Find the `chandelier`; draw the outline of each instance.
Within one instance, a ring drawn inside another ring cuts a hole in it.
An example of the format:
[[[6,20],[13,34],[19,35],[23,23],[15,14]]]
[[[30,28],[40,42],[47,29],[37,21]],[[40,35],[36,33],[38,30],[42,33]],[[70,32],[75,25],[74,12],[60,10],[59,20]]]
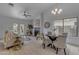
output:
[[[64,10],[56,8],[50,12],[55,15],[60,14],[62,14],[60,13]]]

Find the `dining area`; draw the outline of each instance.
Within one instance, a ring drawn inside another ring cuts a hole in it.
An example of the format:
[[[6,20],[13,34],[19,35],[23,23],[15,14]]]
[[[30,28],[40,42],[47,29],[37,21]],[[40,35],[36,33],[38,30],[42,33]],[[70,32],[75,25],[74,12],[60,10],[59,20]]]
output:
[[[21,4],[17,3],[12,3],[14,4],[8,3],[10,4],[6,3],[8,4],[0,4],[0,8],[2,11],[1,12],[0,10],[1,14],[5,14],[3,15],[1,15],[0,18],[1,18],[0,23],[1,24],[0,27],[0,52],[1,50],[0,54],[23,54],[28,55],[28,54],[32,55],[36,54],[34,55],[64,55],[79,54],[78,51],[79,53],[79,26],[78,17],[77,17],[73,15],[74,16],[70,15],[72,16],[68,15],[71,13],[68,12],[68,13],[66,11],[71,9],[69,9],[71,6],[73,11],[74,13],[77,8],[76,9],[73,7],[72,6],[78,6],[79,4],[62,4],[61,3],[56,6],[58,8],[55,8],[52,9],[53,4],[48,4],[50,3],[44,4],[38,4],[40,3],[34,4],[30,3],[30,4],[25,3]],[[9,12],[8,13],[4,12],[6,10],[6,9],[11,11],[12,12],[13,12],[12,18],[11,15],[9,15],[8,14]],[[16,9],[17,14],[19,17],[15,18],[17,17],[13,17],[13,15],[15,16],[13,11],[15,11]],[[23,14],[23,20],[21,17],[20,19],[20,15],[22,16]],[[22,9],[23,10],[18,10],[18,8],[22,8]],[[65,9],[63,8],[67,5],[67,8]],[[27,17],[28,12],[29,13],[31,14]],[[12,7],[12,5],[15,5],[17,6],[14,6],[15,8]],[[52,13],[55,11],[56,11],[56,14]],[[29,12],[35,12],[32,14]],[[62,5],[62,9],[61,7],[60,4],[61,5]],[[31,10],[28,8],[32,8]],[[8,15],[10,17],[7,17],[7,15]],[[67,15],[65,15],[66,12],[67,14]],[[46,10],[46,12],[43,11]],[[12,8],[14,9],[10,9],[11,8]],[[23,8],[21,7],[25,7]],[[60,7],[59,9],[58,7]],[[4,10],[3,12],[3,8]],[[62,14],[63,12],[64,14]],[[34,15],[35,13],[35,17]],[[68,16],[66,17],[64,16]],[[41,9],[43,10],[40,10]],[[21,12],[23,13],[20,13]],[[31,18],[32,17],[34,18]],[[11,50],[13,51],[10,51]]]
[[[37,40],[42,40],[42,48],[45,49],[48,47],[50,47],[50,48],[55,50],[55,51],[57,55],[60,51],[59,52],[60,49],[64,51],[63,52],[66,56],[66,43],[67,33],[63,33],[63,35],[55,36],[57,35],[50,35],[46,34],[48,35],[40,34],[43,35],[38,37],[38,36],[37,34],[38,39],[37,37]]]

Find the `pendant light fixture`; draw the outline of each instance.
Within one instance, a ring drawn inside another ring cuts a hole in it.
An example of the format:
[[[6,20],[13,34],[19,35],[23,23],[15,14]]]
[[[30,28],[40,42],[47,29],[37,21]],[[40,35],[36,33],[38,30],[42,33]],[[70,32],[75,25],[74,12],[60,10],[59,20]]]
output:
[[[57,8],[54,9],[50,12],[55,15],[60,14],[62,14],[60,13],[64,10]]]

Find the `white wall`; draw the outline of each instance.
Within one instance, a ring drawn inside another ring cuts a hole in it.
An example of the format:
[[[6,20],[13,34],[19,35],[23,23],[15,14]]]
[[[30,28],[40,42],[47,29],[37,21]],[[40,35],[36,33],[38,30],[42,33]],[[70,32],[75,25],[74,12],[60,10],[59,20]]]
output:
[[[54,21],[56,20],[55,17],[54,18],[48,10],[45,14],[44,12],[44,25],[45,23],[45,22],[49,22],[50,23],[50,27],[48,28],[44,28],[43,32],[46,33],[49,31],[53,32],[51,33],[54,34],[53,30],[54,28]]]
[[[3,32],[4,34],[5,30],[7,30],[10,25],[11,28],[14,23],[21,24],[26,24],[26,25],[30,23],[32,24],[32,20],[26,20],[13,18],[4,16],[0,16],[0,38],[4,37],[3,36]]]

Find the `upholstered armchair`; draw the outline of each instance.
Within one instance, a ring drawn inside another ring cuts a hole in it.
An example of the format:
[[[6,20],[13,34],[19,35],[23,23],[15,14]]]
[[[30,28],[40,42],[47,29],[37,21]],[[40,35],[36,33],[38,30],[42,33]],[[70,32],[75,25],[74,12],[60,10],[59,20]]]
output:
[[[21,41],[19,37],[17,37],[19,36],[15,34],[12,32],[7,32],[9,31],[5,32],[4,36],[4,40],[3,38],[4,42],[3,40],[4,48],[9,48],[22,43],[21,42]]]
[[[57,40],[53,42],[54,45],[56,49],[56,54],[58,54],[59,49],[63,49],[65,55],[66,53],[66,37],[64,36],[60,36],[56,39]]]

